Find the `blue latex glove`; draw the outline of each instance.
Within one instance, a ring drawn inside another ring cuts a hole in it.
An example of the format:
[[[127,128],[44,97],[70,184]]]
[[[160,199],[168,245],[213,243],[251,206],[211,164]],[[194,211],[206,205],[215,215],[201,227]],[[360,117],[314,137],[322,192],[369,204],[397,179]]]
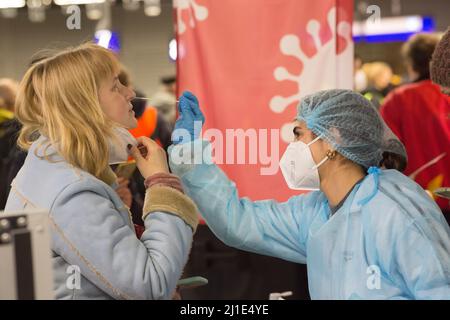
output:
[[[189,91],[185,91],[179,99],[178,108],[179,116],[175,124],[174,130],[172,134],[172,140],[173,144],[177,144],[189,142],[199,138],[200,136],[201,129],[205,121],[205,118],[199,107],[198,99]]]

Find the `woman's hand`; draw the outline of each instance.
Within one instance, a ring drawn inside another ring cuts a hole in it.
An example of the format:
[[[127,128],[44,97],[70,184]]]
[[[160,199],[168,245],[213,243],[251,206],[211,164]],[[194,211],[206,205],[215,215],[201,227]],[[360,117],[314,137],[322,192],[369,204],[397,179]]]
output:
[[[117,181],[118,185],[117,189],[116,187],[116,192],[127,207],[130,208],[132,203],[132,194],[129,188],[128,189],[129,180],[121,177],[119,177]]]
[[[205,117],[200,109],[198,99],[191,93],[185,90],[179,100],[178,106],[179,116],[175,124],[174,130],[172,134],[172,142],[175,144],[184,143],[198,139],[200,135],[201,129],[205,121]]]
[[[142,155],[137,147],[129,145],[129,149],[132,156],[135,160],[138,168],[141,174],[145,179],[152,175],[156,173],[169,173],[169,170],[167,162],[167,157],[165,152],[156,142],[151,139],[147,137],[140,137],[136,139],[139,145],[145,146],[147,152],[145,156]]]

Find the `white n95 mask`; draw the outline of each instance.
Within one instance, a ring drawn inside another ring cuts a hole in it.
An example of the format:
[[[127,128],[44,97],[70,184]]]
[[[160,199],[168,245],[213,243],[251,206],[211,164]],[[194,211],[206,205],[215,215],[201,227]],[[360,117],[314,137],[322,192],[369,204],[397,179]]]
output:
[[[319,190],[320,186],[320,180],[318,172],[318,167],[324,163],[328,158],[326,157],[316,165],[314,161],[309,147],[321,137],[319,136],[309,143],[307,144],[301,141],[291,142],[288,146],[280,161],[279,165],[285,180],[289,188],[295,190]]]
[[[127,146],[129,144],[137,147],[137,142],[135,138],[131,134],[128,130],[122,127],[114,127],[114,133],[118,139],[109,139],[109,165],[121,163],[128,161],[129,153]]]

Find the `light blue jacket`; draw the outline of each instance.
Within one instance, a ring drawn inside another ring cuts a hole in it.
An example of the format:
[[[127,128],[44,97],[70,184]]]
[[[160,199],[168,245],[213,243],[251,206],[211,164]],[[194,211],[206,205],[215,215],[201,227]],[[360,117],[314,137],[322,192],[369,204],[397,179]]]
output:
[[[310,295],[314,299],[450,299],[450,229],[436,204],[417,184],[397,171],[372,169],[365,179],[355,187],[340,209],[332,217],[326,196],[319,191],[293,197],[283,203],[270,200],[252,202],[248,199],[239,197],[236,187],[216,165],[211,164],[209,143],[197,140],[192,143],[173,146],[169,149],[171,170],[182,178],[183,185],[191,197],[197,204],[202,215],[216,236],[226,244],[244,250],[276,257],[295,262],[307,264]],[[202,160],[202,164],[191,164],[194,159],[198,162]]]
[[[193,235],[192,229],[178,216],[162,212],[153,212],[144,219],[146,229],[140,240],[136,236],[129,211],[112,187],[88,173],[70,165],[58,156],[50,158],[60,162],[52,163],[37,157],[35,153],[38,143],[44,142],[45,138],[41,137],[31,147],[25,162],[12,184],[12,189],[6,205],[6,211],[13,211],[31,208],[43,208],[50,212],[50,220],[56,299],[170,299],[174,291],[188,257]],[[77,288],[74,273],[78,267],[81,272],[80,289]],[[49,147],[47,154],[54,154],[54,147]],[[43,155],[43,148],[40,148],[37,155]]]

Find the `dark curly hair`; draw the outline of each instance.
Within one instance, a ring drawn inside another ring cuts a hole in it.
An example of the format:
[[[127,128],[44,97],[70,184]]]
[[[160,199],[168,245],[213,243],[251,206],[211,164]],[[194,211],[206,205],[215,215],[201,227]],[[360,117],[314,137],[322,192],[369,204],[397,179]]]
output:
[[[444,87],[450,87],[450,27],[449,27],[436,47],[435,51],[434,51],[430,65],[430,69],[431,77],[432,81]]]

